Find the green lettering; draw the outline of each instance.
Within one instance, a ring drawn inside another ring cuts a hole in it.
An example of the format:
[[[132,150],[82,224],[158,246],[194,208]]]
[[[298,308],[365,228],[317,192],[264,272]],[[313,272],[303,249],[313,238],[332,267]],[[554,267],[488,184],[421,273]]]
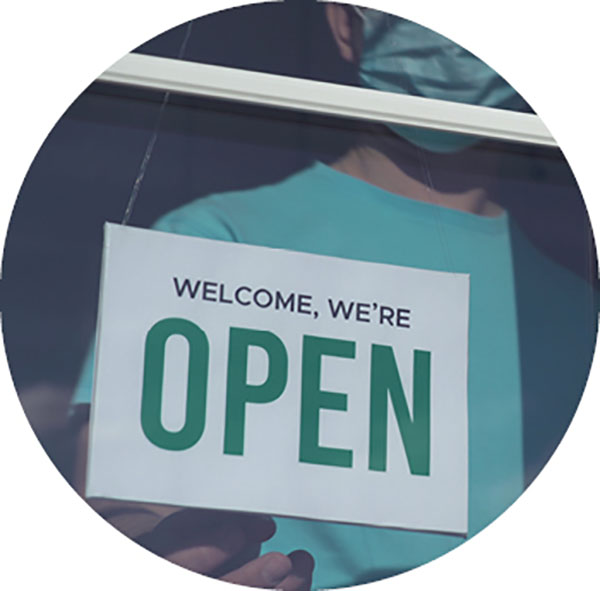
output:
[[[205,333],[196,325],[184,319],[170,318],[157,322],[149,331],[146,338],[141,413],[141,423],[144,434],[155,445],[166,450],[185,450],[196,444],[203,434],[205,426],[209,344]],[[164,428],[161,418],[166,341],[173,335],[181,335],[188,341],[189,349],[185,423],[179,431],[170,431]]]
[[[275,401],[284,391],[287,381],[287,353],[284,345],[278,337],[271,332],[232,327],[230,331],[229,352],[227,375],[227,391],[225,433],[224,440],[224,453],[234,455],[242,455],[244,448],[245,412],[247,403],[267,403]],[[248,350],[251,346],[259,347],[266,351],[269,360],[268,365],[268,374],[264,383],[259,385],[251,385],[247,383]]]
[[[390,397],[403,442],[411,474],[428,476],[430,472],[430,372],[431,352],[415,350],[413,358],[413,417],[411,418],[395,360],[393,349],[388,346],[372,345],[371,376],[370,442],[369,455],[369,469],[379,471],[386,471],[387,456],[388,392]]]
[[[322,391],[320,387],[321,377],[321,361],[323,356],[332,356],[352,359],[355,355],[355,342],[309,336],[305,336],[303,343],[301,415],[300,434],[300,454],[299,458],[301,462],[344,467],[352,467],[352,450],[324,447],[319,445],[319,431],[320,409],[326,409],[342,411],[347,411],[347,395],[342,393]]]

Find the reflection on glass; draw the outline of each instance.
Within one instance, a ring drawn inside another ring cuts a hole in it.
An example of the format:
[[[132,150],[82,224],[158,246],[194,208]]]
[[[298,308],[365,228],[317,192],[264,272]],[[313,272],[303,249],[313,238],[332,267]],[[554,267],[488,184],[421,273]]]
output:
[[[166,110],[157,145],[130,223],[170,232],[411,267],[471,274],[469,340],[469,532],[473,536],[511,504],[547,461],[568,425],[585,385],[596,334],[595,252],[584,204],[569,168],[559,151],[416,130],[173,96]],[[26,179],[12,219],[4,263],[5,294],[4,329],[13,377],[31,422],[55,463],[81,487],[83,456],[76,460],[75,439],[85,443],[86,408],[91,398],[92,355],[83,362],[94,328],[103,221],[119,221],[162,99],[158,94],[94,85],[73,104],[46,141]],[[523,99],[489,68],[450,42],[409,22],[340,5],[308,8],[264,5],[221,13],[197,22],[185,58],[343,82],[503,108],[529,109]],[[305,549],[317,559],[312,585],[323,588],[356,584],[411,569],[463,543],[461,537],[280,518],[274,535],[271,521],[250,517],[238,524],[248,541],[238,551],[198,568],[183,542],[192,526],[203,532],[218,532],[237,517],[97,500],[96,507],[120,529],[158,553],[191,569],[253,585],[286,587],[294,571],[306,587],[311,577],[312,561],[306,553],[294,553],[288,562],[267,566],[266,552]],[[180,46],[182,29],[175,29],[141,50],[168,54]],[[261,40],[247,32],[264,24],[267,15],[295,34],[283,39],[272,26]],[[309,38],[297,25],[297,16],[314,25]],[[68,405],[79,430],[78,436],[67,428]],[[321,71],[315,75],[314,48],[321,50]],[[232,40],[228,48],[215,41],[225,35]],[[29,298],[43,286],[45,298]]]

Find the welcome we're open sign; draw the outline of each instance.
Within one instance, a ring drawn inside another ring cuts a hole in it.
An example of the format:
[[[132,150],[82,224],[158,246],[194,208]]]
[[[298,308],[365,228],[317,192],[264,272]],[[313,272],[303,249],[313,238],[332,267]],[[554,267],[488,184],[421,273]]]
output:
[[[87,496],[256,512],[342,522],[458,533],[467,533],[467,422],[468,276],[415,269],[175,235],[106,224],[87,490]]]

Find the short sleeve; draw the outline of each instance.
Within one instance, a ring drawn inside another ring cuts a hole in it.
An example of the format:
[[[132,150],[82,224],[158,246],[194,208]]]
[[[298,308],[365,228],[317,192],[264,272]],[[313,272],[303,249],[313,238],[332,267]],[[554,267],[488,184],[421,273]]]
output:
[[[237,241],[237,234],[231,221],[224,211],[215,201],[215,197],[202,198],[168,213],[160,218],[153,224],[152,229],[165,232],[183,235],[227,241]]]

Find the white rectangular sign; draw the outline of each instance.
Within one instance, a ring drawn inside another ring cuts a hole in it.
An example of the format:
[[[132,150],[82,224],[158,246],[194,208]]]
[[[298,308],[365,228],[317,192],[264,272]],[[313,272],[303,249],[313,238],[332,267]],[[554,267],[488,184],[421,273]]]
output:
[[[177,235],[106,224],[92,420],[87,496],[246,511],[381,526],[459,533],[467,533],[468,450],[467,439],[468,275],[407,268]]]

